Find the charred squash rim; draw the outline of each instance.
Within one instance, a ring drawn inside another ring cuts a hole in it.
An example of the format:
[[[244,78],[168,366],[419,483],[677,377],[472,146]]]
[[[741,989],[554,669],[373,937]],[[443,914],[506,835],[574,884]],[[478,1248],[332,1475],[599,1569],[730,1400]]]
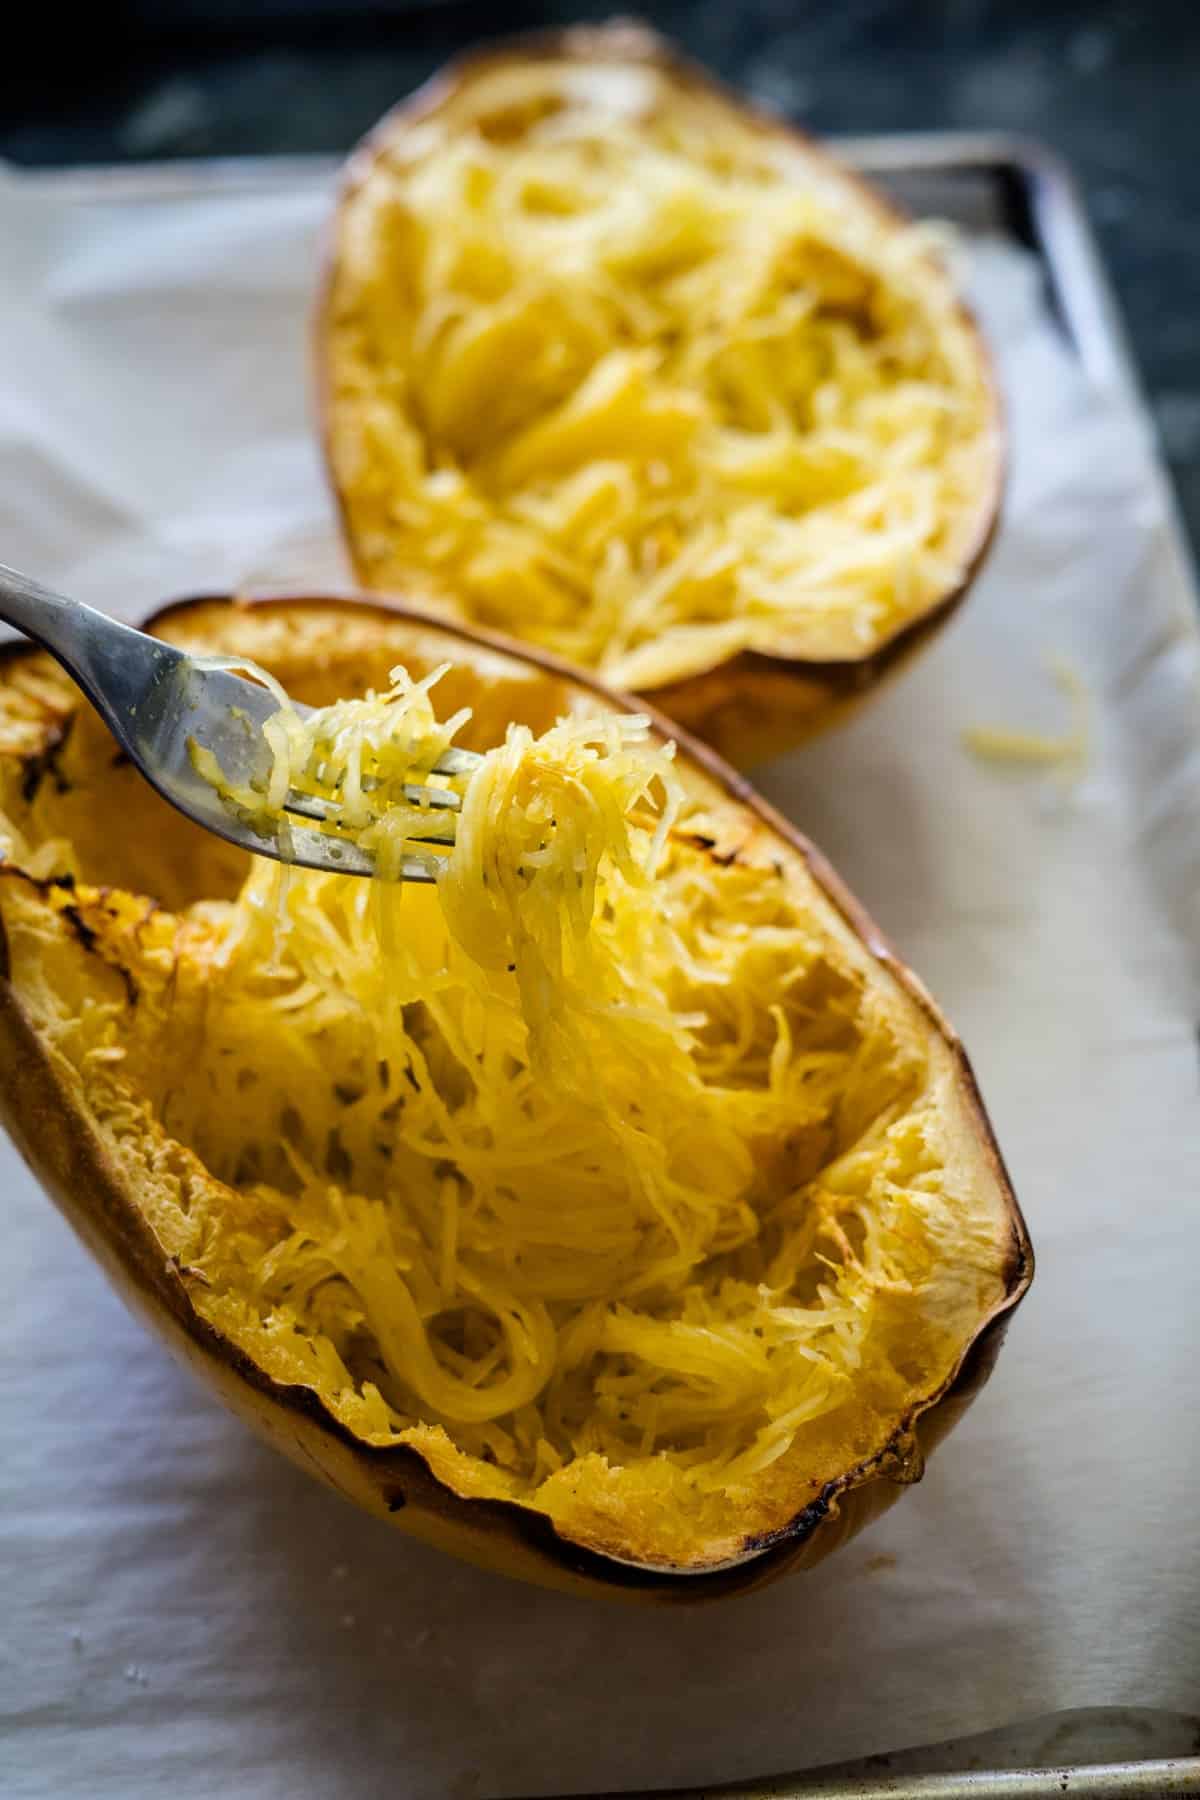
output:
[[[195,1312],[177,1264],[162,1249],[125,1192],[115,1165],[56,1072],[11,985],[7,937],[0,923],[0,1119],[64,1215],[138,1316],[168,1338],[174,1352],[206,1378],[232,1407],[287,1454],[355,1501],[421,1535],[454,1537],[459,1554],[546,1585],[673,1603],[695,1602],[755,1589],[792,1568],[813,1566],[882,1511],[922,1472],[924,1459],[962,1414],[989,1376],[1011,1314],[1031,1284],[1034,1262],[1028,1231],[962,1044],[926,990],[820,853],[795,826],[761,799],[741,775],[642,699],[618,692],[548,652],[369,594],[339,597],[299,592],[252,599],[203,594],[156,610],[144,628],[165,637],[193,611],[219,603],[247,610],[340,606],[438,631],[533,666],[627,711],[647,712],[657,730],[677,740],[680,754],[802,858],[815,882],[878,964],[902,986],[952,1053],[979,1147],[1004,1199],[1011,1236],[1002,1298],[980,1324],[944,1384],[911,1407],[882,1451],[827,1483],[817,1498],[777,1531],[746,1536],[735,1558],[719,1567],[697,1572],[630,1563],[566,1540],[546,1517],[510,1501],[462,1498],[438,1481],[416,1448],[367,1445],[334,1418],[311,1389],[274,1380]],[[16,661],[41,653],[23,644],[0,647],[0,681]]]
[[[665,713],[740,765],[801,741],[848,712],[877,684],[894,674],[945,624],[965,599],[988,554],[1000,524],[1008,470],[1008,437],[994,357],[971,309],[960,298],[954,309],[975,347],[991,405],[994,460],[991,486],[979,499],[977,532],[966,554],[962,579],[918,616],[899,625],[859,657],[809,659],[745,649],[706,670],[647,689]],[[723,102],[763,134],[793,139],[811,158],[833,163],[889,227],[911,223],[906,213],[858,173],[845,167],[808,133],[755,104],[640,22],[618,20],[521,35],[456,56],[406,99],[388,111],[351,154],[345,166],[325,242],[312,334],[317,423],[326,476],[336,504],[342,539],[358,581],[367,580],[350,519],[349,504],[336,472],[333,443],[331,366],[325,351],[333,315],[338,271],[338,247],[346,204],[366,182],[394,135],[440,110],[477,76],[520,60],[626,63],[658,71],[682,89]],[[719,719],[724,705],[734,698],[770,713],[752,733],[748,755]],[[776,694],[781,677],[795,676],[821,696],[804,717],[786,716]]]

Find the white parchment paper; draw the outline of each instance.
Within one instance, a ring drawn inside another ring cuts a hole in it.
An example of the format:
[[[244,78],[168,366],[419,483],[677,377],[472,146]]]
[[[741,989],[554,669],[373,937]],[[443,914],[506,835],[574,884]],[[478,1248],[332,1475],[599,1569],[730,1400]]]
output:
[[[822,845],[943,1002],[966,1037],[1034,1234],[1040,1270],[987,1391],[916,1489],[873,1531],[815,1573],[707,1611],[656,1614],[553,1596],[457,1565],[364,1518],[259,1445],[131,1321],[6,1143],[0,1148],[0,1790],[9,1796],[116,1797],[491,1797],[719,1781],[930,1741],[1061,1708],[1112,1704],[1200,1711],[1200,1255],[1200,1072],[1195,1031],[1200,943],[1200,703],[1196,628],[1165,523],[1162,484],[1129,399],[1089,389],[1043,313],[1034,272],[1014,250],[978,245],[973,276],[1013,407],[1014,476],[1007,523],[977,594],[933,651],[845,733],[763,770],[761,786]],[[308,420],[307,304],[327,192],[316,178],[268,191],[82,205],[0,181],[0,557],[131,618],[163,599],[247,579],[341,573]],[[1063,656],[1086,680],[1093,710],[1089,770],[1073,791],[1049,774],[981,766],[960,747],[966,724],[1067,728],[1064,703],[1043,667],[1046,653]]]

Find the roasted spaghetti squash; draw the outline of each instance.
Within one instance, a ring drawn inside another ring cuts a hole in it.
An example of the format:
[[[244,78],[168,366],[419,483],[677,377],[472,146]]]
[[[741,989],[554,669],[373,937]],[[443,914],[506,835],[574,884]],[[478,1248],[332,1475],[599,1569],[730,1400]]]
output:
[[[262,1430],[356,1499],[449,1547],[530,1576],[701,1597],[817,1557],[899,1489],[984,1371],[997,1326],[1029,1281],[1029,1246],[960,1049],[918,985],[899,968],[816,857],[724,771],[571,676],[409,616],[296,601],[245,609],[205,602],[167,614],[161,629],[187,647],[254,659],[299,699],[329,707],[302,726],[282,707],[273,737],[279,781],[321,785],[382,860],[407,838],[403,782],[421,777],[452,735],[488,753],[464,784],[459,838],[436,885],[416,888],[251,863],[168,810],[113,752],[101,724],[46,657],[10,651],[0,682],[0,910],[7,958],[0,1008],[0,1096],[11,1127],[79,1227],[144,1311]]]
[[[469,58],[388,117],[351,163],[336,222],[332,262],[318,332],[328,459],[355,568],[363,582],[525,638],[645,693],[739,761],[803,735],[872,681],[962,594],[996,520],[1002,465],[1000,418],[988,359],[929,231],[907,223],[816,147],[675,63],[647,33],[618,26]]]

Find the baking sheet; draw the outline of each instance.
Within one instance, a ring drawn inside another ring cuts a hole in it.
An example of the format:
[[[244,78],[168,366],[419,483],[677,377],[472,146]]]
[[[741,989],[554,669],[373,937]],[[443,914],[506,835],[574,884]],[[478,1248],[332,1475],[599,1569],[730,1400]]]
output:
[[[978,241],[972,283],[998,348],[1013,415],[1014,475],[1008,518],[986,575],[959,621],[917,667],[842,735],[762,770],[760,785],[819,841],[946,1005],[968,1041],[1039,1250],[1039,1274],[987,1391],[912,1496],[818,1572],[714,1609],[669,1616],[550,1596],[457,1565],[360,1516],[254,1442],[129,1319],[6,1144],[1,1146],[0,1565],[0,1791],[15,1795],[202,1795],[505,1796],[719,1781],[962,1735],[1024,1716],[1089,1705],[1196,1710],[1200,1671],[1200,1426],[1192,1397],[1200,1292],[1193,1223],[1200,1191],[1200,1081],[1194,1027],[1200,990],[1200,658],[1159,472],[1123,384],[1085,377],[1048,320],[1035,266],[1004,243]],[[10,177],[1,183],[0,555],[128,618],[179,592],[253,579],[343,577],[308,426],[305,318],[328,185],[316,175],[269,188],[76,201]],[[960,745],[971,723],[1065,730],[1064,701],[1046,672],[1045,656],[1065,658],[1090,693],[1090,756],[1083,780],[978,765]]]

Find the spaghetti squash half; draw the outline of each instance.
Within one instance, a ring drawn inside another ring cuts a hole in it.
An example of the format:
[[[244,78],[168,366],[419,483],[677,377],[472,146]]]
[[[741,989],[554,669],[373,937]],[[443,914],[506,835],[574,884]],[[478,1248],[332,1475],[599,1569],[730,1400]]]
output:
[[[907,222],[808,140],[746,109],[639,29],[581,30],[465,60],[387,117],[349,165],[317,336],[328,461],[357,575],[365,583],[546,646],[640,693],[741,762],[809,733],[915,645],[964,591],[996,522],[1003,460],[997,393],[986,353],[930,232]]]
[[[254,660],[300,700],[330,708],[302,728],[283,711],[274,739],[281,781],[314,780],[337,792],[384,860],[410,829],[387,784],[421,776],[453,734],[487,755],[465,782],[459,838],[436,885],[421,887],[316,874],[246,858],[168,809],[113,752],[103,726],[47,657],[10,651],[0,676],[0,909],[7,957],[0,1001],[0,1100],[11,1128],[74,1222],[144,1313],[266,1434],[359,1502],[450,1548],[528,1576],[692,1598],[733,1589],[822,1554],[919,1473],[922,1455],[985,1373],[999,1324],[1029,1282],[1029,1244],[958,1043],[813,852],[718,764],[562,668],[378,606],[295,602],[174,608],[158,628],[184,647]]]

